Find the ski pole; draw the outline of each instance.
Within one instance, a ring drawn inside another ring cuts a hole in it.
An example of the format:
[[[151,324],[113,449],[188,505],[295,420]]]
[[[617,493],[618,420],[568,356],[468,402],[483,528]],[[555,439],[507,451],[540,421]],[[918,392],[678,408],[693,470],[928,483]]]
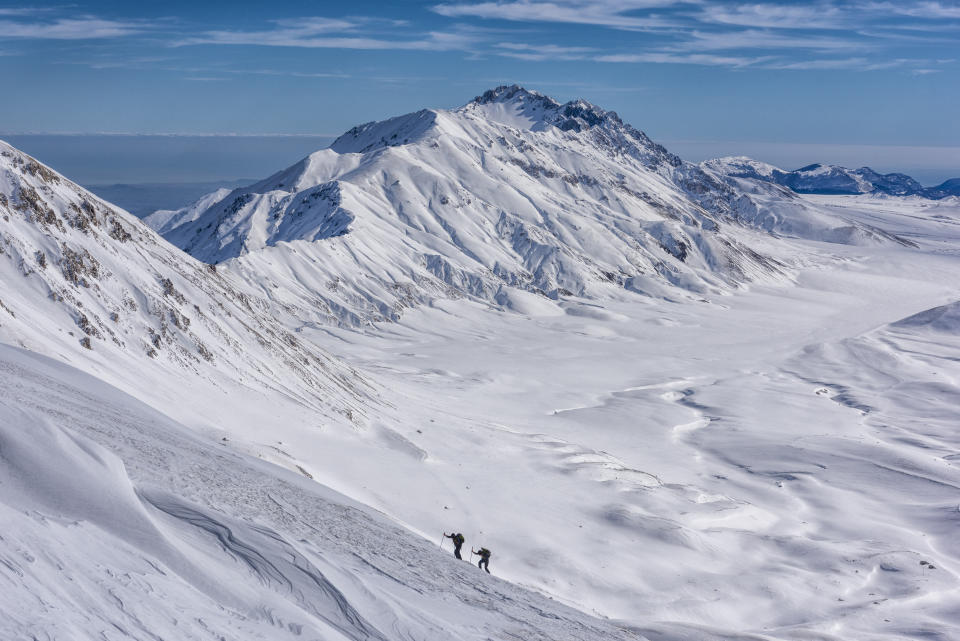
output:
[[[442,549],[443,544],[445,537],[446,539],[446,534],[444,533],[441,538],[440,543],[440,548]]]

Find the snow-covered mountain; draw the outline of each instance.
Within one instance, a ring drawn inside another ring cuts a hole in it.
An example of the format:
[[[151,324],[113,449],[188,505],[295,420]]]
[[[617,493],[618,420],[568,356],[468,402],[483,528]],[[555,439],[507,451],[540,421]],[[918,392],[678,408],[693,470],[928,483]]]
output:
[[[704,161],[701,165],[704,169],[734,178],[750,178],[770,182],[787,187],[797,193],[810,194],[860,194],[873,193],[897,196],[917,195],[935,199],[953,195],[960,195],[960,178],[945,182],[937,187],[926,188],[909,176],[901,173],[880,174],[868,167],[852,169],[834,165],[812,164],[793,171],[785,171],[773,165],[745,157],[726,157]]]
[[[956,545],[960,352],[957,318],[960,206],[953,200],[798,195],[780,185],[679,164],[607,112],[506,87],[453,112],[425,112],[362,128],[247,195],[265,207],[222,222],[238,234],[196,246],[235,255],[211,269],[17,150],[2,148],[0,343],[20,344],[52,358],[0,344],[0,576],[9,589],[0,594],[0,638],[465,640],[954,639],[960,627],[960,548]],[[616,258],[638,228],[661,242],[636,244],[638,256],[659,255],[669,269],[649,274],[644,289],[591,276]],[[400,322],[357,329],[311,324],[342,301],[345,320],[378,308],[357,293],[399,292],[411,306]],[[582,278],[584,296],[539,294],[530,283],[508,284],[509,270],[484,267],[491,255],[515,268],[540,253],[544,279]],[[437,548],[451,528],[494,552],[493,577]],[[442,280],[418,260],[427,250],[464,274],[499,279],[496,293]],[[613,210],[608,171],[675,207],[676,221],[632,196]],[[479,193],[526,227],[508,246],[477,204]],[[230,194],[203,207],[162,215],[203,234]],[[657,224],[695,240],[681,259],[649,231]],[[746,254],[740,272],[705,259],[714,245]],[[425,197],[462,184],[471,187],[449,211]],[[782,286],[729,287],[746,279],[774,280],[775,270],[795,272]],[[578,188],[557,169],[596,176],[596,185]],[[489,300],[530,315],[498,312]],[[267,208],[274,194],[290,206]]]
[[[345,468],[387,468],[366,482],[374,487],[390,476],[391,449],[416,448],[391,429],[376,385],[311,342],[284,329],[251,289],[221,269],[198,262],[169,244],[131,215],[108,204],[24,153],[0,142],[0,462],[1,576],[11,587],[1,599],[0,638],[114,638],[113,632],[130,639],[303,638],[362,641],[422,638],[456,640],[535,636],[547,640],[635,639],[633,633],[466,565],[391,519],[314,481],[319,476],[337,476],[326,469],[305,470],[298,458],[308,448],[285,450],[287,438],[319,448]],[[420,495],[410,499],[430,508],[436,499]]]
[[[196,398],[194,408],[183,404],[180,418],[193,424],[215,424],[228,417],[210,395],[227,396],[240,389],[251,406],[236,405],[237,412],[270,413],[256,409],[256,399],[277,395],[307,410],[334,417],[362,416],[360,400],[369,386],[362,378],[311,343],[303,342],[272,319],[268,304],[235,278],[178,251],[132,215],[117,209],[30,157],[0,141],[0,340],[70,362],[151,402],[161,398]]]
[[[817,224],[766,226],[761,220],[809,214],[813,207],[794,199],[775,215],[779,201],[756,199],[710,172],[681,160],[612,113],[581,100],[564,104],[514,85],[488,91],[455,111],[425,110],[352,128],[327,148],[258,183],[175,212],[159,212],[145,220],[172,242],[203,262],[221,264],[253,283],[270,274],[263,293],[307,312],[310,319],[354,324],[371,320],[396,320],[404,308],[438,298],[463,296],[529,313],[549,313],[566,297],[622,296],[630,292],[679,299],[752,281],[782,280],[785,266],[768,252],[771,238],[760,231],[802,230],[817,239],[844,242],[889,242],[884,233],[822,213],[813,215]]]
[[[960,197],[960,178],[952,178],[954,179],[949,179],[934,187],[928,188],[926,196],[936,199],[952,197]]]

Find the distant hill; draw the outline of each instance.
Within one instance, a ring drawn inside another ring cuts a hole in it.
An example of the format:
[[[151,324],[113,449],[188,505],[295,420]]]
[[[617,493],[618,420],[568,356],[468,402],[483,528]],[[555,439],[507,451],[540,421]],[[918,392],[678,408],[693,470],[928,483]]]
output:
[[[158,210],[169,209],[176,209],[189,205],[204,196],[220,188],[232,189],[254,182],[254,180],[239,179],[241,180],[209,182],[124,183],[118,184],[86,184],[86,188],[101,198],[121,207],[138,218],[142,218]]]
[[[875,193],[899,196],[917,196],[934,199],[960,195],[960,178],[951,179],[935,187],[926,188],[910,176],[900,173],[881,174],[868,167],[853,169],[833,165],[813,164],[791,171],[785,171],[775,166],[741,156],[719,158],[700,163],[703,168],[734,178],[752,178],[785,186],[798,193],[813,194],[856,194]]]

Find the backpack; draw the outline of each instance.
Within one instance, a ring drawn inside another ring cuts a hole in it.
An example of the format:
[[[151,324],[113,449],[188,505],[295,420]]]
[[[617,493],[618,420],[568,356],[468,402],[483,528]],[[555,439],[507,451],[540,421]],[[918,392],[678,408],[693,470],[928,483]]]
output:
[[[481,548],[479,552],[480,556],[484,557],[488,557],[492,554],[489,550],[485,548]]]
[[[460,533],[456,533],[452,538],[453,541],[458,545],[462,545],[464,541],[464,536]]]

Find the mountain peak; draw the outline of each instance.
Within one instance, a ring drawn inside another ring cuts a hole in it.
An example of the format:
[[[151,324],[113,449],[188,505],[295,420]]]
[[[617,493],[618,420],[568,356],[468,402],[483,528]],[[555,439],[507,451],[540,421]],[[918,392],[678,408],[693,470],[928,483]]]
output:
[[[487,91],[473,99],[469,104],[481,105],[494,103],[515,102],[527,102],[532,101],[542,103],[544,107],[558,107],[561,105],[556,100],[538,92],[526,89],[520,85],[515,84],[511,85],[502,85]]]
[[[605,124],[611,124],[617,126],[623,126],[624,124],[616,112],[607,111],[581,99],[577,99],[561,106],[560,110],[563,120],[555,124],[562,130],[582,131],[583,129]]]
[[[519,128],[538,131],[553,127],[566,131],[580,132],[602,125],[611,125],[619,128],[624,127],[624,123],[615,112],[605,110],[582,99],[573,100],[563,104],[550,97],[515,84],[500,86],[485,92],[457,110],[462,113],[474,113],[486,119]]]

